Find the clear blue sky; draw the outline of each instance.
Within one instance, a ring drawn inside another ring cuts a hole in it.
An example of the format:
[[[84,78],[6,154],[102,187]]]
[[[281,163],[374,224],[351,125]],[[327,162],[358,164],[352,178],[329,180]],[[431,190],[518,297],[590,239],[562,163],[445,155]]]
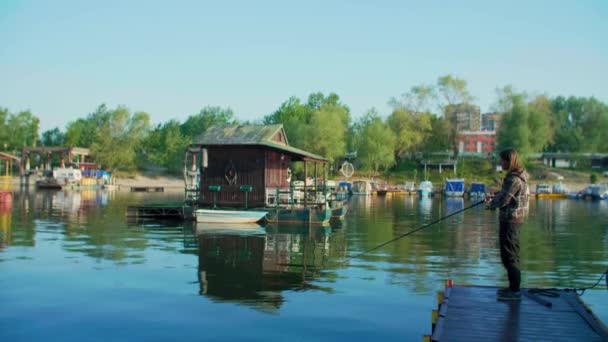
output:
[[[2,0],[0,4],[0,105],[14,112],[29,109],[40,118],[42,131],[57,126],[63,130],[68,122],[87,115],[103,102],[112,108],[120,104],[150,113],[154,124],[174,118],[181,121],[208,105],[231,107],[239,119],[256,119],[272,112],[292,95],[305,99],[312,92],[336,92],[357,117],[373,106],[387,116],[389,98],[400,95],[414,85],[434,83],[438,77],[449,73],[468,81],[470,90],[483,111],[489,110],[495,100],[497,87],[509,84],[520,90],[557,95],[593,96],[608,102],[608,1],[341,1],[150,1],[24,1]]]

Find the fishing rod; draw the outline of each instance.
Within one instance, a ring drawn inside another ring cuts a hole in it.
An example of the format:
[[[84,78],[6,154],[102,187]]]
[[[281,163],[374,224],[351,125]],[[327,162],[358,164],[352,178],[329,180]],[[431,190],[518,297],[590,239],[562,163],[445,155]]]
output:
[[[358,254],[350,258],[359,257],[377,249],[396,241],[414,233],[418,231],[433,225],[446,219],[450,217],[458,214],[484,203],[486,201],[482,200],[467,207],[454,212],[450,214],[435,220],[429,223],[409,231],[403,234],[383,243],[365,251]]]

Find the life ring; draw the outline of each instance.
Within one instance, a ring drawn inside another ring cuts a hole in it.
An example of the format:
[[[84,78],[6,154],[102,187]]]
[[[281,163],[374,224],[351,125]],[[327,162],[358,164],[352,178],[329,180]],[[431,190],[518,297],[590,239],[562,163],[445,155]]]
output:
[[[292,176],[292,172],[291,168],[288,167],[287,169],[286,178],[287,183],[290,183],[291,181]]]
[[[227,164],[225,168],[225,178],[229,185],[235,185],[237,181],[237,171],[234,164],[232,160],[230,160]]]
[[[354,168],[353,164],[347,161],[343,161],[345,162],[341,165],[340,171],[346,178],[350,178],[354,173]]]

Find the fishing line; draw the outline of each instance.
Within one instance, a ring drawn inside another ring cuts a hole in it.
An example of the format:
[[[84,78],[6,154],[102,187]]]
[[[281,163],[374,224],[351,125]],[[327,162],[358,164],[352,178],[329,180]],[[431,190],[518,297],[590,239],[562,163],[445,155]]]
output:
[[[403,238],[425,228],[429,227],[450,217],[458,214],[484,203],[484,199],[467,207],[454,212],[450,214],[435,220],[429,223],[414,229],[383,243],[365,251],[358,254],[352,257],[353,258],[359,257],[384,246]]]

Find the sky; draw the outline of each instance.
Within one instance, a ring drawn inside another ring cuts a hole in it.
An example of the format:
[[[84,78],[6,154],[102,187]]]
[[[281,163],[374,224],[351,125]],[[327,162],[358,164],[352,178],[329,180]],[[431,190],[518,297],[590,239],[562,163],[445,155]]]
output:
[[[593,96],[608,103],[608,1],[543,1],[444,1],[432,0],[406,1],[318,0],[299,1],[114,1],[43,1],[0,0],[0,106],[15,112],[28,109],[41,120],[41,131],[58,127],[64,131],[67,123],[85,117],[103,103],[112,108],[122,104],[133,111],[147,111],[155,125],[173,119],[182,121],[206,106],[230,107],[239,120],[255,120],[273,112],[292,95],[304,100],[313,92],[337,93],[356,119],[374,107],[383,116],[390,114],[389,99],[401,95],[415,85],[435,83],[438,77],[448,74],[464,79],[482,112],[489,111],[496,100],[496,88],[511,84],[518,90],[554,96]]]

